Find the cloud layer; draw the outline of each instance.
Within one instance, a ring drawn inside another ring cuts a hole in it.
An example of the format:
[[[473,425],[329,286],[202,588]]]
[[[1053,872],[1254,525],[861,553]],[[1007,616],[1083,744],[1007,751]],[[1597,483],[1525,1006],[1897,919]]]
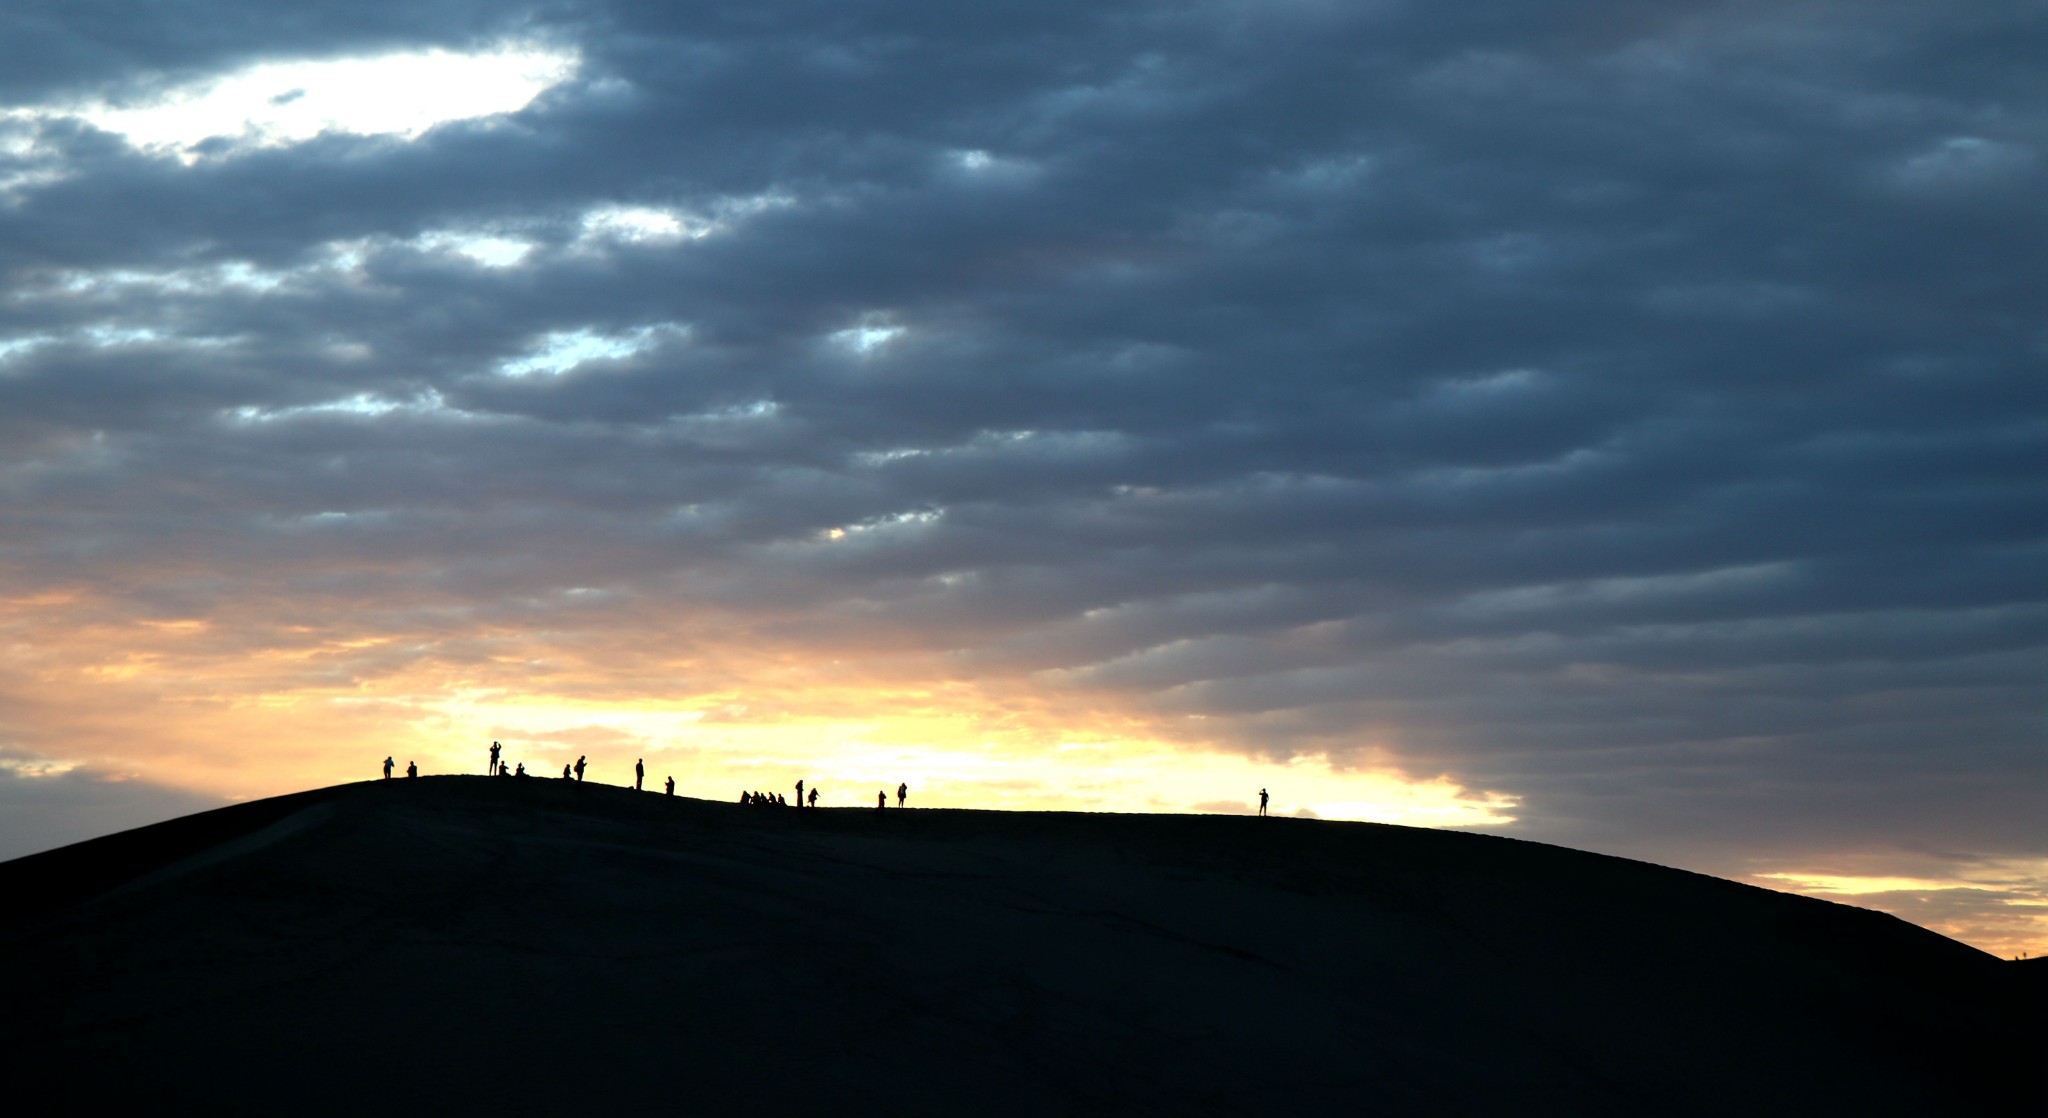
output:
[[[767,3],[722,13],[649,5],[350,4],[302,16],[228,3],[31,9],[0,21],[0,549],[2,748],[232,791],[238,764],[311,764],[339,717],[371,741],[436,694],[549,695],[597,704],[673,701],[765,720],[886,695],[1052,736],[1129,734],[1186,749],[1405,774],[1517,803],[1515,832],[1724,872],[1808,872],[1885,853],[1961,866],[2045,857],[2044,358],[2048,22],[2033,4],[1681,4],[982,4],[952,12],[883,3]],[[189,121],[175,137],[117,130],[166,99],[195,101],[255,74],[278,87],[239,125]],[[349,123],[366,64],[443,66],[401,125]],[[527,84],[499,103],[464,94],[505,58]],[[320,105],[326,131],[275,122]]]

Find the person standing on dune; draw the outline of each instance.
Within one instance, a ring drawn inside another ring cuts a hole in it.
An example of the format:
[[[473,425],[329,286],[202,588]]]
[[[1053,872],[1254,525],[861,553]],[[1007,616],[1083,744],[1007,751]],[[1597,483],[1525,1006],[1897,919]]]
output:
[[[808,806],[812,808],[816,807],[819,795],[818,790],[813,786],[808,794]]]
[[[491,744],[489,751],[489,764],[486,775],[497,775],[500,765],[501,744],[494,740]]]
[[[408,779],[416,779],[418,775],[417,765],[415,761],[409,761],[407,769]]]
[[[575,779],[580,783],[584,779],[586,756],[579,756],[574,766]]]
[[[887,796],[886,790],[879,790],[877,807],[878,811],[886,810]]]
[[[804,807],[804,781],[801,779],[796,782],[795,787],[797,794],[797,806]]]
[[[897,792],[898,805],[900,809],[905,806],[907,799],[907,782],[905,783],[900,783]]]
[[[1263,817],[1267,815],[1267,810],[1269,799],[1268,793],[1266,789],[1262,788],[1259,794],[1259,815]]]
[[[635,770],[635,791],[642,790],[644,778],[644,768],[643,763],[644,759],[636,759]]]
[[[392,757],[387,756],[383,763],[383,779],[387,781],[391,779],[394,766],[394,761]]]

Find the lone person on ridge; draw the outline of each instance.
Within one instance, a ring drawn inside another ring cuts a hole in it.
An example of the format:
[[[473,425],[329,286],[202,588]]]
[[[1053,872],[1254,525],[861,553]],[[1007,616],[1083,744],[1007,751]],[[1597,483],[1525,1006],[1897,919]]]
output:
[[[636,759],[635,770],[635,791],[642,790],[644,775],[643,759]]]
[[[491,744],[489,751],[490,760],[486,775],[496,775],[500,766],[500,760],[501,744],[494,740]]]
[[[1267,815],[1267,810],[1269,798],[1267,790],[1262,788],[1259,794],[1259,815],[1263,817]]]
[[[666,780],[666,794],[670,796],[674,796],[675,783],[671,775]]]

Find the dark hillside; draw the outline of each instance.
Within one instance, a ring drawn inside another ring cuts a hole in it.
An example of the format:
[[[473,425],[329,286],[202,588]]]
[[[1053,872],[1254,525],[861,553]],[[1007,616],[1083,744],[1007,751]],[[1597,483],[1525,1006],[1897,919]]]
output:
[[[1373,825],[1238,817],[750,808],[561,782],[452,777],[338,787],[224,809],[0,865],[10,915],[0,934],[0,1082],[36,1112],[384,1113],[793,1112],[1242,1114],[1254,1111],[1577,1115],[2038,1113],[2039,968],[2001,961],[1888,916],[1620,859],[1493,837]]]

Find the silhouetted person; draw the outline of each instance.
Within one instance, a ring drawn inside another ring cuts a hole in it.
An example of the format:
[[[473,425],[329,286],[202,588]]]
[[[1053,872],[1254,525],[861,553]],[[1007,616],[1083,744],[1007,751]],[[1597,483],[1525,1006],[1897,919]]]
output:
[[[489,765],[486,775],[497,775],[500,768],[500,762],[501,744],[494,740],[491,744],[489,751]]]
[[[583,781],[585,772],[586,756],[579,756],[574,766],[575,779],[579,782]]]
[[[899,808],[904,807],[907,799],[907,783],[900,783],[897,791],[897,795]]]
[[[819,794],[817,789],[813,787],[808,794],[808,806],[814,808],[816,806]]]
[[[1269,798],[1267,790],[1262,788],[1259,794],[1259,816],[1266,816]]]
[[[409,761],[407,769],[408,779],[416,779],[418,775],[416,762]]]
[[[795,787],[797,794],[797,806],[802,807],[804,803],[804,781],[800,779],[796,782]]]
[[[571,764],[565,763],[561,778],[565,780],[571,780],[572,778]]]
[[[751,796],[749,792],[743,791],[739,799],[739,803],[742,805],[750,805]]]
[[[392,757],[388,756],[383,763],[383,779],[387,780],[391,779],[394,762]]]
[[[666,778],[666,794],[670,796],[674,796],[675,783],[672,776]]]
[[[643,759],[636,759],[635,770],[635,790],[642,790],[644,778],[644,770]]]
[[[517,764],[516,770],[514,774],[516,778],[525,778],[527,775],[524,769],[523,762]]]
[[[877,806],[879,811],[886,810],[887,794],[885,789],[878,791],[878,802]]]

